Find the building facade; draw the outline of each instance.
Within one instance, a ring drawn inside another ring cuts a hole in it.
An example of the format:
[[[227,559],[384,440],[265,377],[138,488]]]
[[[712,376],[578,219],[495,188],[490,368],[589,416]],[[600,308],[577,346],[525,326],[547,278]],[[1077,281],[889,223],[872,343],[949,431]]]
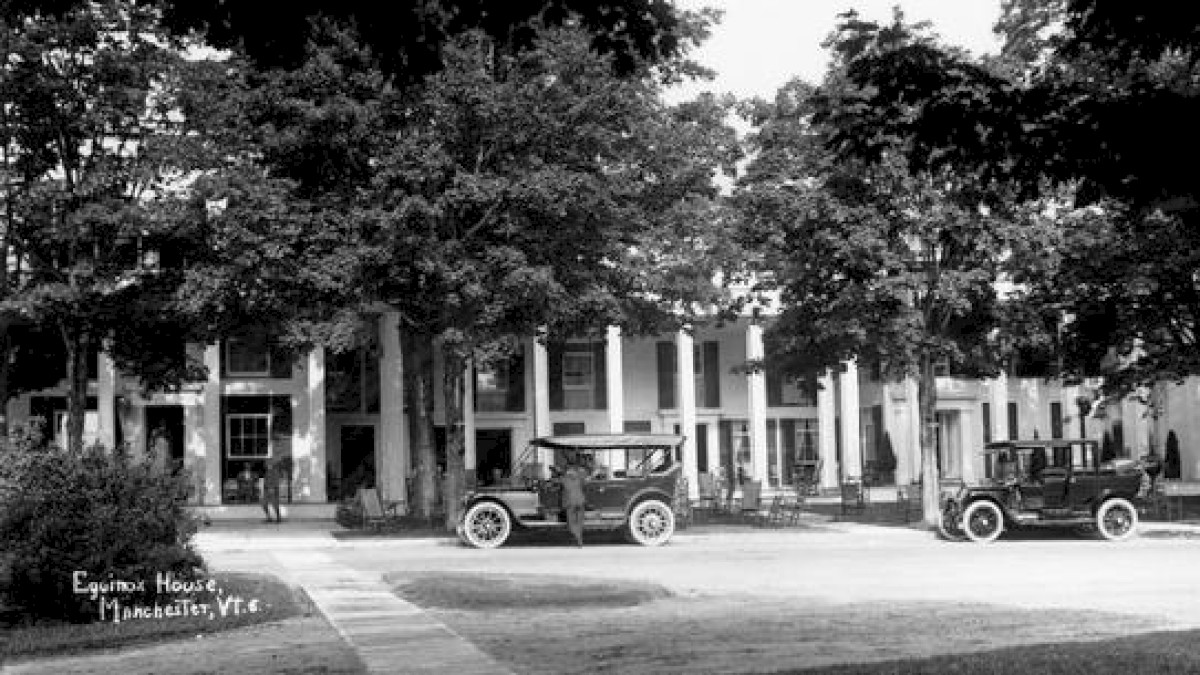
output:
[[[919,424],[915,381],[886,382],[850,362],[824,376],[819,391],[806,392],[770,372],[745,367],[764,358],[763,322],[747,317],[725,325],[650,337],[630,337],[611,326],[601,338],[544,344],[530,338],[507,364],[473,369],[468,377],[464,405],[467,468],[480,483],[511,478],[528,440],[543,435],[621,431],[679,433],[687,437],[682,459],[693,492],[700,472],[733,474],[763,481],[765,489],[788,489],[807,472],[824,489],[835,490],[841,481],[866,479],[872,486],[911,482],[919,478]],[[245,478],[263,475],[266,459],[288,458],[292,472],[287,494],[293,503],[330,503],[352,496],[359,487],[378,487],[386,499],[407,503],[413,464],[403,386],[402,346],[395,313],[380,316],[372,347],[333,356],[318,349],[297,358],[283,355],[264,337],[232,338],[203,349],[209,378],[172,393],[143,396],[134,378],[123,376],[103,354],[99,356],[85,423],[87,440],[162,455],[190,469],[194,503],[217,508],[253,500],[244,490]],[[1168,434],[1174,432],[1180,448],[1179,478],[1200,481],[1200,424],[1193,413],[1200,404],[1200,381],[1156,388],[1150,406],[1130,400],[1099,406],[1087,405],[1090,388],[1028,378],[964,379],[939,376],[935,433],[940,473],[945,479],[971,479],[983,473],[979,450],[985,442],[1009,438],[1108,437],[1117,454],[1139,457],[1154,447],[1161,456]],[[15,422],[43,418],[52,437],[63,435],[66,401],[62,390],[49,390],[25,395],[9,404],[9,418]],[[437,439],[443,438],[442,399],[435,395]]]

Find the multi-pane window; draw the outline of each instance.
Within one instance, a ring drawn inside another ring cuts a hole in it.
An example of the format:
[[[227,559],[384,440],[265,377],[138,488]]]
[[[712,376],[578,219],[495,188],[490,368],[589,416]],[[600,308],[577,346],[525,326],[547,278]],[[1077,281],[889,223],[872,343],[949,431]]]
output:
[[[266,376],[270,374],[270,351],[267,339],[262,335],[231,337],[225,340],[225,349],[226,369],[229,375],[236,376]]]
[[[229,414],[226,419],[226,429],[227,451],[228,457],[232,459],[256,459],[267,458],[271,456],[271,414]]]
[[[592,409],[592,397],[595,386],[595,375],[594,360],[592,352],[567,351],[563,353],[562,380],[562,385],[565,409]]]

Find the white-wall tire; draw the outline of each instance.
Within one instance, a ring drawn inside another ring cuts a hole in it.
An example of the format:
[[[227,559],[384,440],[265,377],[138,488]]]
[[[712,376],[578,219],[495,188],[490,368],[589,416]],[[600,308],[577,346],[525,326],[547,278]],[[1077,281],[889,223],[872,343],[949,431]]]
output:
[[[476,548],[488,549],[498,547],[505,543],[511,533],[512,527],[512,520],[506,509],[498,503],[486,501],[477,503],[470,507],[463,518],[461,527],[463,540],[468,544]]]
[[[1106,500],[1096,512],[1096,529],[1100,536],[1109,541],[1121,541],[1129,538],[1136,532],[1138,525],[1138,516],[1137,509],[1127,500],[1120,497]]]
[[[658,546],[667,542],[671,537],[675,529],[675,517],[670,505],[655,499],[648,499],[638,503],[631,511],[627,528],[627,536],[630,541],[645,546]]]
[[[962,521],[962,529],[967,537],[977,543],[992,543],[1000,536],[1004,529],[1004,519],[1001,510],[995,503],[988,500],[981,500],[971,503],[965,510]]]

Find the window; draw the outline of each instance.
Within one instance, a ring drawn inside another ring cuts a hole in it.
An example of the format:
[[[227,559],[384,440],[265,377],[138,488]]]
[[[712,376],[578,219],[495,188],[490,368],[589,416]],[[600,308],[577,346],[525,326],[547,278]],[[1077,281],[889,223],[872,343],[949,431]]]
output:
[[[343,413],[378,413],[380,402],[380,376],[378,358],[374,352],[366,348],[360,348],[343,353],[327,353],[326,364],[326,403],[328,411]]]
[[[225,339],[225,346],[226,372],[232,376],[269,376],[271,370],[270,351],[266,337],[262,335],[252,336],[233,337]]]
[[[557,422],[552,425],[552,435],[558,436],[561,435],[571,435],[584,434],[586,431],[585,423],[581,422]]]
[[[936,361],[932,364],[933,373],[935,377],[947,377],[951,376],[951,364],[949,358],[943,358]]]
[[[474,401],[476,412],[522,412],[525,408],[524,385],[524,359],[522,354],[518,353],[511,358],[486,365],[476,366],[475,375]]]
[[[550,385],[550,410],[602,410],[607,408],[605,372],[606,368],[605,345],[604,341],[553,343],[548,346]],[[514,380],[510,379],[509,388],[513,386]],[[514,396],[514,405],[519,397]]]
[[[986,444],[991,442],[991,415],[990,404],[984,401],[981,405],[982,427],[983,442]]]
[[[563,369],[562,382],[564,397],[564,408],[569,409],[590,409],[595,382],[595,376],[593,354],[586,352],[565,352],[563,356]]]
[[[271,457],[271,414],[229,414],[226,419],[227,456],[232,459],[257,459]]]
[[[768,407],[813,407],[817,406],[815,393],[809,386],[798,383],[794,380],[785,378],[781,375],[768,369],[766,373],[767,401]]]
[[[720,408],[720,383],[719,344],[716,340],[693,343],[693,365],[695,400],[697,407]],[[675,341],[659,341],[657,345],[658,397],[658,407],[664,409],[671,409],[677,406],[676,396],[679,383],[679,366],[676,358],[677,348]]]
[[[1050,402],[1051,432],[1051,439],[1058,439],[1063,438],[1064,429],[1063,426],[1063,410],[1061,402]]]

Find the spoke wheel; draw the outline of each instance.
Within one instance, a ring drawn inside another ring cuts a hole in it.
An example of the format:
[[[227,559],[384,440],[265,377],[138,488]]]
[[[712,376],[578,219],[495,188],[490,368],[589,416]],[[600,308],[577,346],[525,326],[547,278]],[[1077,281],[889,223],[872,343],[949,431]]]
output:
[[[1107,501],[1100,507],[1096,514],[1096,529],[1105,540],[1118,541],[1128,539],[1136,530],[1138,522],[1138,514],[1136,509],[1127,499],[1115,498]]]
[[[995,541],[1003,531],[1004,526],[1003,517],[999,507],[994,503],[985,499],[971,503],[967,508],[963,517],[962,526],[967,537],[977,543],[989,543]]]
[[[477,548],[495,548],[502,545],[510,535],[512,528],[511,518],[504,507],[494,502],[480,502],[469,508],[463,519],[461,527],[463,540],[470,545]]]
[[[962,529],[960,520],[961,516],[961,512],[956,502],[949,502],[943,506],[939,514],[938,523],[938,532],[943,538],[952,541],[963,541],[966,537]]]
[[[675,518],[670,505],[658,500],[651,499],[640,502],[633,508],[629,518],[627,536],[632,542],[645,546],[660,546],[669,540],[673,534],[675,527]]]

